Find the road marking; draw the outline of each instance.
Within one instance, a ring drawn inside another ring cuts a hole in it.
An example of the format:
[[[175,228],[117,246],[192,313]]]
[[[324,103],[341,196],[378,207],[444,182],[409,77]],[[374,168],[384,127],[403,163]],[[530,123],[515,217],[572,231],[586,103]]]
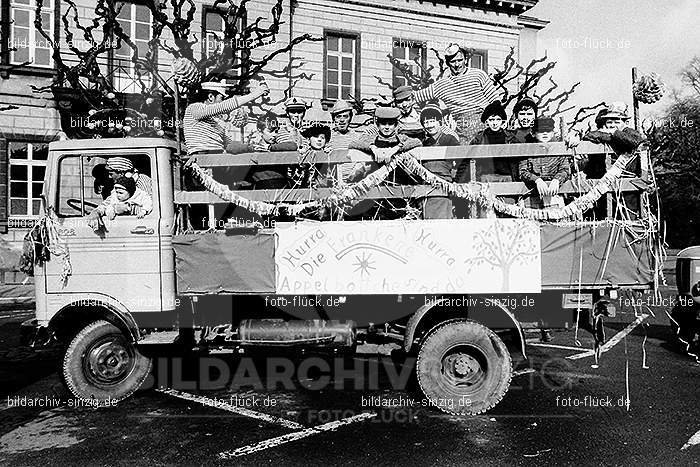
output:
[[[274,447],[304,438],[315,434],[329,431],[333,431],[340,427],[365,420],[377,416],[377,413],[362,413],[351,417],[331,422],[292,433],[269,439],[230,451],[225,451],[218,454],[219,459],[224,460],[247,455],[263,450]]]
[[[513,373],[513,377],[514,377],[526,374],[534,373],[535,371],[535,369],[533,368],[529,368],[527,369],[515,371]]]
[[[168,388],[160,388],[155,391],[178,398],[198,403],[207,406],[215,408],[271,423],[277,424],[290,429],[302,429],[305,427],[298,423],[278,417],[251,410],[246,408],[240,407],[227,403],[223,400],[215,400],[204,396],[196,395]]]
[[[537,343],[529,343],[528,345],[539,347],[544,347],[558,349],[579,351],[583,349],[581,347],[577,347],[558,345],[553,344]]]
[[[647,318],[651,315],[648,314],[645,314],[638,316],[636,320],[632,322],[625,328],[614,336],[607,342],[600,347],[601,353],[607,352],[614,346],[621,342],[630,332]],[[595,355],[593,351],[591,350],[579,354],[568,356],[566,359],[575,360]]]
[[[680,450],[685,450],[691,447],[692,446],[700,444],[700,430],[694,434],[683,446]]]

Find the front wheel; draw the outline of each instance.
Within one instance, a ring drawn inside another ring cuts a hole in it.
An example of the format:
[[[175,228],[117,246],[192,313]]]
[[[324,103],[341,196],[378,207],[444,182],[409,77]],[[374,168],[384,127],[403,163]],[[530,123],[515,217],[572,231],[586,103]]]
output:
[[[63,360],[62,371],[63,379],[71,393],[79,399],[90,400],[93,404],[102,406],[113,404],[130,396],[141,386],[151,371],[152,361],[140,353],[132,342],[115,325],[103,320],[99,320],[88,325],[75,336],[68,347]]]
[[[474,415],[482,413],[492,408],[503,398],[509,387],[512,375],[512,364],[510,354],[505,344],[493,331],[481,324],[468,320],[455,320],[439,324],[428,333],[420,346],[416,368],[418,382],[430,405],[450,414],[467,415]]]

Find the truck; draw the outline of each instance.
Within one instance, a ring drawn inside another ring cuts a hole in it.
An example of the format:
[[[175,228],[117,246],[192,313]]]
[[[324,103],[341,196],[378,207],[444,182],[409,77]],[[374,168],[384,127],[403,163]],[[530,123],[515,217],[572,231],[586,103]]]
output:
[[[675,272],[678,295],[670,314],[670,322],[681,350],[688,353],[696,358],[700,349],[700,246],[692,246],[682,250],[677,254]]]
[[[339,194],[334,188],[300,188],[284,190],[228,190],[228,186],[252,165],[299,165],[300,153],[206,154],[183,158],[172,140],[155,138],[126,138],[58,141],[50,144],[43,201],[45,216],[33,231],[36,316],[23,324],[23,341],[34,346],[60,343],[63,349],[60,373],[69,391],[79,399],[120,401],[130,396],[143,385],[152,369],[152,348],[166,344],[182,349],[282,352],[308,350],[352,355],[365,344],[391,344],[400,355],[413,357],[418,385],[428,400],[450,400],[438,408],[454,414],[480,414],[492,408],[506,395],[513,373],[513,358],[527,358],[525,328],[579,326],[593,330],[596,317],[614,314],[616,299],[623,291],[646,294],[655,290],[659,265],[658,226],[651,214],[624,221],[612,218],[620,193],[636,193],[645,198],[637,177],[621,178],[598,203],[605,213],[599,218],[552,222],[500,217],[481,218],[473,202],[465,219],[325,220],[307,220],[281,211],[250,217],[251,206],[267,208],[283,201],[287,207]],[[130,159],[138,172],[151,178],[153,211],[144,217],[119,215],[97,233],[86,222],[88,214],[103,201],[95,188],[94,168],[115,156]],[[472,192],[485,188],[474,180],[474,162],[480,158],[573,155],[563,143],[418,148],[413,152],[422,160],[469,160]],[[425,184],[398,186],[381,184],[362,191],[363,199],[420,199],[447,194],[437,186]],[[323,156],[325,164],[370,161],[370,156],[354,150],[337,150]],[[517,197],[529,191],[520,181],[489,184],[494,195]],[[595,179],[564,183],[561,194],[578,197],[595,187]],[[605,159],[609,168],[613,154],[606,146],[583,143],[576,151]]]

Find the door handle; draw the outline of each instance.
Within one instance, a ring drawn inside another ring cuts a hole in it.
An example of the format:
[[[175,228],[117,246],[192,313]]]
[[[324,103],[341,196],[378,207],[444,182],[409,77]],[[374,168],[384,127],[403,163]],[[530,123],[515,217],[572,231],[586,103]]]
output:
[[[141,234],[150,235],[154,233],[154,229],[150,228],[147,228],[146,226],[138,226],[133,229],[129,231],[133,234]]]

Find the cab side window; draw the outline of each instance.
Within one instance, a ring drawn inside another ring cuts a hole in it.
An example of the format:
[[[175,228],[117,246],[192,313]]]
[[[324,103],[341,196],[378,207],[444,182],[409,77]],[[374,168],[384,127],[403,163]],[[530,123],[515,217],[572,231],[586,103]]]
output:
[[[94,211],[105,212],[105,207],[110,206],[116,209],[107,209],[110,217],[128,215],[143,217],[151,213],[152,209],[151,193],[153,189],[150,174],[150,159],[147,155],[135,154],[127,157],[119,156],[71,155],[60,158],[58,168],[58,184],[56,206],[56,211],[59,217],[80,217],[88,215]]]

